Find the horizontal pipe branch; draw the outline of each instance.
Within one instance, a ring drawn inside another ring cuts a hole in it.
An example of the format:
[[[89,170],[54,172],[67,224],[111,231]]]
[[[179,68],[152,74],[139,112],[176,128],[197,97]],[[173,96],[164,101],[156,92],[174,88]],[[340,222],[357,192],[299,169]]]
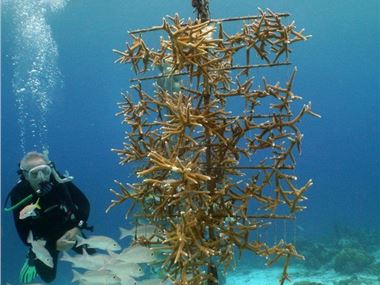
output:
[[[276,63],[260,64],[246,65],[242,66],[238,66],[226,67],[218,69],[210,69],[209,72],[224,70],[236,70],[245,69],[260,68],[265,67],[282,66],[291,65],[291,63],[289,62],[283,62],[281,63]],[[189,72],[179,72],[181,73],[150,76],[138,78],[134,78],[129,81],[132,82],[136,82],[150,80],[158,79],[166,77],[173,77],[187,75],[191,73]]]
[[[250,16],[232,17],[227,18],[213,19],[209,20],[210,23],[216,23],[225,22],[238,21],[261,19],[262,15],[258,16],[254,16]],[[131,31],[128,31],[129,34],[136,34],[154,31],[163,30],[163,25],[159,25],[161,26],[155,26],[148,28],[139,29]],[[282,17],[287,17],[291,15],[288,13],[279,13],[275,16]],[[266,15],[265,17],[269,18],[273,18],[273,16],[271,15]]]

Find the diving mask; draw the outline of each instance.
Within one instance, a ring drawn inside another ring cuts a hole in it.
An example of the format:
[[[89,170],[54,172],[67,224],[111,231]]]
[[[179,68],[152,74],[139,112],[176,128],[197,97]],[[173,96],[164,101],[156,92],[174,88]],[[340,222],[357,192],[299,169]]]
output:
[[[39,181],[37,182],[49,181],[52,170],[50,166],[46,164],[41,164],[43,165],[39,165],[32,168],[28,171],[26,173],[26,178],[30,181]]]

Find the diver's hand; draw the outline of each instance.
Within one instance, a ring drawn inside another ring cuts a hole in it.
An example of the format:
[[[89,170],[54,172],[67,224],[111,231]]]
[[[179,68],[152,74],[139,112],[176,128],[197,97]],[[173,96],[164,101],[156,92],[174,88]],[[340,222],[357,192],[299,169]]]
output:
[[[62,237],[63,238],[67,240],[74,241],[76,241],[76,236],[81,234],[81,232],[79,228],[77,227],[73,227],[73,228],[67,231]]]
[[[70,249],[75,245],[75,241],[71,241],[59,239],[58,241],[57,239],[56,245],[56,249],[59,251],[66,251]]]
[[[54,183],[46,181],[48,182],[43,182],[39,184],[39,188],[36,192],[38,197],[43,196],[51,191],[53,187],[53,184]]]
[[[57,240],[56,245],[56,249],[59,251],[65,251],[70,249],[75,245],[76,241],[76,236],[81,234],[79,227],[75,227],[69,230]]]

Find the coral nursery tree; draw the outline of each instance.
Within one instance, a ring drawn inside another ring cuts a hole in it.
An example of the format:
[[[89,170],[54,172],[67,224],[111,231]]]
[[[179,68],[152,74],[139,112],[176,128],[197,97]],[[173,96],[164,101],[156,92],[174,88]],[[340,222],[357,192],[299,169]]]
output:
[[[287,270],[290,258],[294,256],[302,258],[291,243],[282,240],[271,245],[256,234],[261,228],[270,227],[272,220],[294,219],[296,213],[305,207],[299,204],[305,199],[304,193],[312,184],[312,180],[297,186],[296,178],[292,173],[295,167],[295,151],[300,151],[302,135],[297,124],[305,114],[317,115],[311,111],[311,104],[293,104],[302,99],[292,92],[295,70],[291,71],[289,81],[283,85],[263,79],[261,89],[250,75],[258,69],[285,66],[284,71],[288,71],[290,48],[294,43],[307,40],[302,30],[297,31],[294,22],[288,25],[283,24],[283,19],[289,14],[259,10],[259,15],[224,19],[201,19],[184,21],[178,15],[164,19],[162,25],[130,32],[131,44],[127,44],[125,51],[113,50],[119,56],[118,63],[131,65],[138,78],[133,79],[132,94],[124,93],[120,107],[124,122],[129,128],[123,148],[114,150],[119,155],[123,166],[138,161],[136,172],[137,183],[117,183],[119,190],[110,189],[116,196],[108,209],[127,201],[133,202],[127,213],[144,219],[158,228],[153,236],[139,236],[135,242],[166,252],[161,264],[167,278],[175,284],[218,284],[217,265],[227,269],[235,255],[247,249],[258,255],[267,257],[269,265],[284,257],[284,267],[280,281],[282,285],[288,277]],[[142,37],[146,33],[156,33],[160,34],[159,47],[155,49],[147,46]],[[233,21],[239,21],[242,25],[241,30],[234,34],[225,33],[224,26]],[[298,106],[298,111],[293,113],[294,106]]]

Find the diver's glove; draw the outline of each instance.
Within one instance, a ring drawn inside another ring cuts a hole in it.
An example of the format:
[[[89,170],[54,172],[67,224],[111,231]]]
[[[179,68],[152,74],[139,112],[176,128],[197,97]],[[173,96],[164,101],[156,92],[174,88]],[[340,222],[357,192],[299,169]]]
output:
[[[30,251],[24,264],[20,272],[19,279],[21,283],[26,284],[30,283],[34,280],[37,275],[36,266],[35,268],[34,262],[35,258],[33,253]]]
[[[51,191],[53,187],[53,183],[49,181],[45,181],[47,182],[43,182],[39,184],[39,188],[36,192],[39,197],[42,196],[43,196]]]

